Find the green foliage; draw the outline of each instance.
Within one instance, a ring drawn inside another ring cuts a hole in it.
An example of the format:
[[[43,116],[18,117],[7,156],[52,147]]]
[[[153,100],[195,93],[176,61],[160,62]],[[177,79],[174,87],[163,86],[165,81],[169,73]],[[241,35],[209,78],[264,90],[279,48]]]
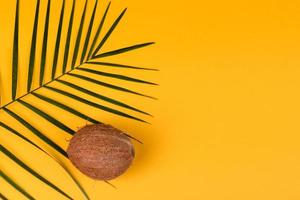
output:
[[[59,89],[48,84],[56,81],[57,82],[75,90],[129,110],[151,116],[151,114],[134,107],[112,97],[108,97],[96,92],[87,89],[71,81],[61,80],[66,76],[71,76],[76,78],[112,89],[154,99],[156,98],[120,86],[104,82],[97,79],[91,78],[86,75],[80,75],[72,72],[78,69],[103,78],[103,76],[141,84],[156,85],[155,83],[131,77],[125,76],[121,74],[109,73],[84,67],[83,63],[96,67],[102,66],[103,67],[126,68],[137,70],[158,70],[114,63],[102,62],[97,59],[117,55],[153,44],[152,42],[139,44],[114,50],[107,52],[101,53],[101,49],[105,44],[121,20],[127,10],[125,8],[110,27],[98,44],[96,44],[103,29],[111,3],[108,4],[98,25],[94,37],[92,34],[94,28],[95,14],[97,10],[98,0],[95,1],[94,7],[90,19],[86,19],[87,5],[87,0],[81,15],[81,19],[77,33],[73,52],[70,51],[71,37],[73,30],[75,11],[75,0],[73,1],[70,16],[65,16],[65,0],[62,1],[59,20],[57,28],[53,59],[53,64],[51,70],[51,80],[46,83],[44,78],[45,74],[46,60],[50,50],[48,38],[49,32],[49,24],[51,20],[51,2],[48,0],[43,30],[39,31],[38,26],[40,15],[40,0],[37,0],[34,19],[29,59],[27,83],[26,87],[27,93],[20,96],[17,95],[18,86],[19,56],[19,51],[23,49],[19,47],[19,37],[23,35],[19,31],[19,21],[20,15],[19,4],[19,0],[17,0],[14,27],[14,36],[12,56],[11,97],[11,101],[0,107],[5,112],[21,124],[37,137],[64,157],[67,158],[65,150],[32,125],[24,118],[9,107],[10,104],[20,104],[62,130],[71,135],[75,133],[70,127],[44,111],[38,108],[32,103],[27,102],[22,98],[28,95],[34,96],[45,102],[76,116],[94,123],[101,123],[98,119],[94,119],[88,115],[77,110],[66,103],[68,101],[60,102],[49,97],[39,94],[38,90],[42,88],[47,88],[47,89],[82,103],[118,116],[127,118],[142,122],[146,121],[122,111],[87,100],[77,95],[72,94],[65,89]],[[72,179],[82,192],[86,199],[89,199],[88,195],[62,161],[50,154],[28,138],[11,127],[0,121],[0,126],[40,151],[47,156],[49,156],[62,167],[62,168]],[[74,199],[31,168],[5,147],[0,144],[0,151],[9,158],[30,174],[69,199]],[[0,176],[18,191],[29,199],[35,199],[19,185],[14,182],[12,178],[8,176],[0,169]],[[33,78],[33,73],[36,67],[37,55],[41,55],[39,68],[39,84],[36,88],[32,88]],[[63,23],[68,18],[67,35],[64,45],[61,43]],[[43,32],[42,46],[40,54],[36,52],[37,46],[37,38],[39,32]],[[62,71],[58,73],[58,59],[59,55],[63,55],[63,60]],[[88,25],[85,38],[83,36],[83,27],[86,22]],[[71,57],[70,71],[67,71],[68,61]],[[80,42],[83,42],[83,48],[80,50]],[[0,194],[1,198],[5,199],[4,195]],[[79,57],[79,65],[76,64]]]

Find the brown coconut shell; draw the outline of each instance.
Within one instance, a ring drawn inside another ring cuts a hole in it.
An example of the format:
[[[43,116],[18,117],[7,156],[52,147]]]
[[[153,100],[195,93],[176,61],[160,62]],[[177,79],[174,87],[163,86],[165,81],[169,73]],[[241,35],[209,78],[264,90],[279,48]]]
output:
[[[96,124],[92,125],[88,125],[82,128],[76,132],[71,140],[67,149],[67,153],[70,160],[82,173],[94,179],[101,180],[110,180],[115,178],[121,175],[128,169],[132,162],[134,157],[134,148],[129,138],[121,131],[109,125],[103,124]]]

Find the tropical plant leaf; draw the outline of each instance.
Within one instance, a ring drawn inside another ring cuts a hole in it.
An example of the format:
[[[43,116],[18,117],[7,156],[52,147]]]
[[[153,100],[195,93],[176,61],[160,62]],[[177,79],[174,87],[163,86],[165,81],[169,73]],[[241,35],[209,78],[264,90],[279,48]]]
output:
[[[1,192],[0,195],[0,199],[4,200],[8,200],[7,196],[6,198]]]
[[[104,13],[100,23],[97,29],[96,33],[92,42],[92,44],[89,51],[88,55],[88,59],[90,59],[92,55],[92,53],[96,44],[98,38],[104,24],[107,14],[111,4],[111,2],[109,2]]]
[[[159,71],[158,69],[150,68],[137,67],[128,65],[121,64],[111,63],[105,62],[93,61],[89,61],[91,62],[86,62],[86,64],[96,65],[103,66],[115,67],[120,68],[125,68],[132,69],[143,70],[158,71]]]
[[[83,49],[81,58],[80,63],[83,63],[84,59],[86,55],[87,50],[90,38],[91,33],[92,31],[94,19],[95,15],[98,2],[98,0],[96,0],[94,7],[94,8],[90,21],[87,33],[85,40],[85,41]]]
[[[148,115],[150,115],[149,113],[142,111],[139,109],[133,107],[121,102],[116,100],[102,95],[86,89],[76,85],[70,82],[62,80],[58,79],[60,80],[56,80],[59,82],[75,89],[82,92],[90,95],[97,98],[113,104],[126,108],[132,110]]]
[[[84,22],[84,21],[86,14],[87,1],[86,0],[83,12],[81,18],[80,24],[77,35],[74,51],[73,56],[71,68],[74,69],[76,63],[77,55],[78,57],[78,52],[80,44],[82,33]]]
[[[39,150],[44,153],[58,163],[69,176],[71,178],[81,191],[88,200],[90,199],[88,195],[81,185],[72,174],[64,164],[63,162],[62,162],[58,159],[41,148],[30,140],[25,137],[17,131],[5,124],[1,122],[0,121],[0,126],[4,128],[10,132],[17,136],[26,142],[30,144]]]
[[[98,121],[87,116],[66,106],[57,102],[56,101],[43,96],[38,94],[33,93],[35,96],[52,104],[58,106],[56,107],[62,108],[77,116],[81,118],[89,121],[92,123],[97,124],[102,123]],[[50,155],[45,151],[28,139],[18,132],[0,121],[0,126],[6,129],[12,133],[16,135],[27,142],[31,144],[40,150],[52,157],[54,157]],[[124,134],[128,137],[135,140],[140,143],[142,143],[141,141],[129,135],[130,134],[122,133]],[[45,113],[44,113],[44,114],[48,115]],[[67,109],[64,108],[66,107]],[[68,83],[67,81],[66,83]],[[19,101],[21,101],[20,99]],[[41,112],[43,112],[42,110]],[[75,111],[75,113],[73,112]],[[88,118],[90,119],[87,119]]]
[[[18,132],[14,129],[5,124],[1,122],[0,121],[0,126],[12,133],[22,139],[34,146],[38,148],[38,149],[42,149],[41,148],[32,142],[24,136]]]
[[[62,28],[64,15],[65,5],[65,0],[63,0],[59,22],[57,34],[56,39],[55,49],[54,53],[53,62],[53,66],[51,72],[52,70],[51,74],[51,78],[54,79],[56,74],[57,65],[59,53],[60,44]]]
[[[126,52],[141,48],[154,44],[154,42],[147,42],[149,43],[144,43],[131,46],[122,48],[115,50],[99,54],[94,56],[93,59],[95,59],[105,57],[121,54]]]
[[[7,108],[3,107],[5,108],[1,108],[6,112],[10,115],[10,116],[14,118],[18,121],[33,133],[46,143],[51,146],[64,156],[67,158],[67,155],[65,151],[50,139],[41,132],[34,127],[25,120],[15,113]]]
[[[33,73],[35,61],[36,48],[37,32],[39,16],[40,0],[37,0],[37,2],[35,14],[34,25],[33,30],[31,43],[30,58],[28,69],[27,87],[27,92],[30,92],[32,83],[33,75]]]
[[[68,169],[63,162],[61,162],[58,160],[56,160],[60,165],[68,174],[70,177],[81,191],[87,200],[90,200],[89,196],[82,186],[81,185],[71,173]]]
[[[52,1],[48,0],[47,10],[46,15],[44,31],[43,41],[42,50],[41,60],[40,69],[40,73],[39,86],[42,86],[44,79],[44,75],[46,59],[47,48],[48,38],[49,21],[50,13],[50,8],[51,2]]]
[[[68,106],[61,103],[50,98],[44,96],[34,92],[32,94],[38,98],[58,107],[83,119],[91,122],[92,123],[96,123],[94,124],[101,123],[98,120],[94,119],[93,118],[82,113]]]
[[[130,90],[126,88],[114,85],[107,83],[94,79],[90,78],[86,76],[73,73],[68,73],[68,75],[79,78],[80,79],[85,80],[89,82],[95,83],[95,84],[99,85],[113,89],[129,93],[141,96],[146,97],[153,99],[157,99],[154,97],[153,97],[143,94]]]
[[[49,181],[42,176],[27,165],[19,159],[12,153],[8,150],[2,145],[0,143],[0,151],[17,164],[25,170],[27,171],[35,177],[49,186],[55,190],[69,199],[73,199],[71,197],[59,188]]]
[[[12,57],[11,101],[7,102],[0,106],[1,109],[8,114],[45,143],[67,158],[65,150],[58,145],[44,134],[43,130],[39,130],[32,125],[24,118],[8,107],[11,104],[20,104],[25,107],[29,111],[34,112],[38,117],[42,118],[62,130],[70,134],[74,134],[74,131],[66,124],[55,118],[36,106],[35,103],[29,103],[22,98],[30,94],[47,104],[50,104],[69,113],[93,123],[103,123],[86,114],[71,107],[64,102],[63,103],[38,93],[38,89],[45,88],[68,98],[115,115],[142,122],[147,122],[137,117],[107,106],[102,105],[83,98],[78,95],[72,94],[67,91],[50,86],[48,85],[53,82],[58,82],[76,90],[83,94],[89,95],[112,104],[140,113],[151,116],[150,114],[118,100],[87,89],[71,81],[62,80],[63,77],[70,76],[81,79],[85,81],[112,89],[154,99],[155,98],[118,85],[107,83],[100,80],[91,78],[86,75],[74,73],[75,69],[97,75],[128,81],[153,85],[157,85],[154,83],[116,73],[110,73],[82,67],[83,64],[145,70],[157,70],[155,69],[138,67],[92,60],[98,58],[116,55],[147,46],[154,43],[145,43],[110,51],[103,53],[99,53],[104,44],[105,44],[121,20],[127,9],[124,9],[109,28],[101,40],[99,36],[103,28],[111,3],[109,2],[98,25],[94,36],[92,38],[92,33],[94,29],[94,23],[97,10],[98,0],[95,2],[91,16],[89,20],[85,38],[81,37],[84,30],[84,24],[86,23],[87,1],[85,3],[75,41],[73,55],[70,50],[71,40],[74,35],[73,30],[76,0],[73,0],[70,14],[68,21],[66,38],[63,45],[62,38],[62,33],[64,21],[67,20],[65,14],[65,0],[62,3],[55,41],[55,45],[52,66],[50,70],[51,74],[51,80],[45,83],[46,59],[50,50],[48,44],[49,26],[52,14],[51,7],[51,0],[47,0],[46,13],[43,29],[39,30],[38,26],[40,19],[40,0],[36,2],[35,12],[32,32],[26,89],[28,93],[17,96],[18,86],[19,50],[19,38],[22,34],[19,33],[19,20],[20,16],[19,5],[19,0],[17,0],[16,5],[15,15]],[[62,161],[47,152],[22,134],[0,121],[0,126],[37,148],[49,156],[59,164],[67,173],[72,179],[87,199],[89,199],[88,195]],[[4,147],[0,145],[0,151],[20,166],[67,198],[72,199],[66,193],[34,171]],[[35,88],[32,87],[34,76],[36,56],[40,54],[36,51],[38,46],[37,37],[39,32],[42,32],[41,57],[39,68],[38,86]],[[62,72],[57,72],[60,54],[62,57]],[[80,58],[80,64],[76,66],[77,58]],[[80,43],[83,42],[83,48],[80,52]],[[141,142],[130,135],[124,134],[131,138]],[[71,65],[67,66],[70,59]],[[62,45],[65,47],[60,50]]]
[[[93,74],[95,74],[108,77],[123,80],[134,82],[148,84],[152,85],[156,85],[158,84],[146,81],[143,80],[130,77],[118,74],[109,73],[97,70],[90,69],[81,67],[78,67],[75,69],[79,70],[92,73]]]
[[[0,176],[5,180],[12,186],[26,197],[31,200],[34,200],[34,198],[20,186],[16,183],[9,177],[0,169]]]
[[[71,36],[73,24],[74,14],[75,7],[75,3],[76,1],[74,0],[72,6],[72,7],[69,23],[68,29],[66,42],[65,47],[64,57],[63,64],[62,73],[64,74],[66,71],[66,67],[67,67],[69,51]]]
[[[147,122],[141,119],[132,116],[122,112],[105,106],[89,101],[78,96],[65,91],[60,89],[49,86],[46,86],[44,87],[50,90],[51,90],[68,97],[91,106],[108,112],[114,114],[122,116],[128,118],[136,120],[142,122]]]
[[[72,135],[75,133],[73,130],[64,124],[57,120],[53,117],[49,115],[43,111],[24,101],[20,99],[17,101],[19,102],[23,105],[37,114],[59,128]]]
[[[14,34],[13,52],[12,69],[12,100],[15,100],[16,96],[18,79],[18,45],[19,41],[18,37],[19,27],[19,0],[17,0],[16,9],[15,23]]]
[[[92,56],[93,58],[96,55],[105,43],[112,33],[117,26],[124,15],[127,9],[126,7],[114,22],[108,31],[105,35],[104,37],[99,44],[93,53]]]

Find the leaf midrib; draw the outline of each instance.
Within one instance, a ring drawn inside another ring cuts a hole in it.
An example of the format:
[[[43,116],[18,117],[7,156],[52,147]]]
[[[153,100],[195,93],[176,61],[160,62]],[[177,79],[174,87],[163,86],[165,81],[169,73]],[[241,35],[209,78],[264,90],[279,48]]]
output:
[[[39,86],[36,88],[27,93],[16,98],[12,101],[0,107],[0,109],[4,108],[14,103],[18,100],[21,99],[26,96],[49,84],[52,83],[52,82],[57,80],[63,76],[67,74],[68,74],[82,65],[85,64],[91,60],[93,59],[88,59],[90,60],[85,61],[72,69],[72,68],[68,71],[66,71],[66,72],[51,80],[40,86]]]

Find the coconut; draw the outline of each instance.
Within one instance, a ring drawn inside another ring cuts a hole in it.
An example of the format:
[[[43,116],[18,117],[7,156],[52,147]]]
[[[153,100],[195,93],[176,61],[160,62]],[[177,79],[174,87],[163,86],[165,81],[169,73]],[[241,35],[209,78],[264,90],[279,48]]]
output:
[[[67,149],[67,153],[70,160],[74,165],[77,168],[84,174],[94,179],[101,180],[110,180],[115,178],[121,175],[128,169],[132,162],[134,157],[134,148],[129,138],[121,131],[115,128],[110,125],[102,124],[96,124],[92,125],[88,125],[78,130],[74,135],[70,141],[69,145]]]

